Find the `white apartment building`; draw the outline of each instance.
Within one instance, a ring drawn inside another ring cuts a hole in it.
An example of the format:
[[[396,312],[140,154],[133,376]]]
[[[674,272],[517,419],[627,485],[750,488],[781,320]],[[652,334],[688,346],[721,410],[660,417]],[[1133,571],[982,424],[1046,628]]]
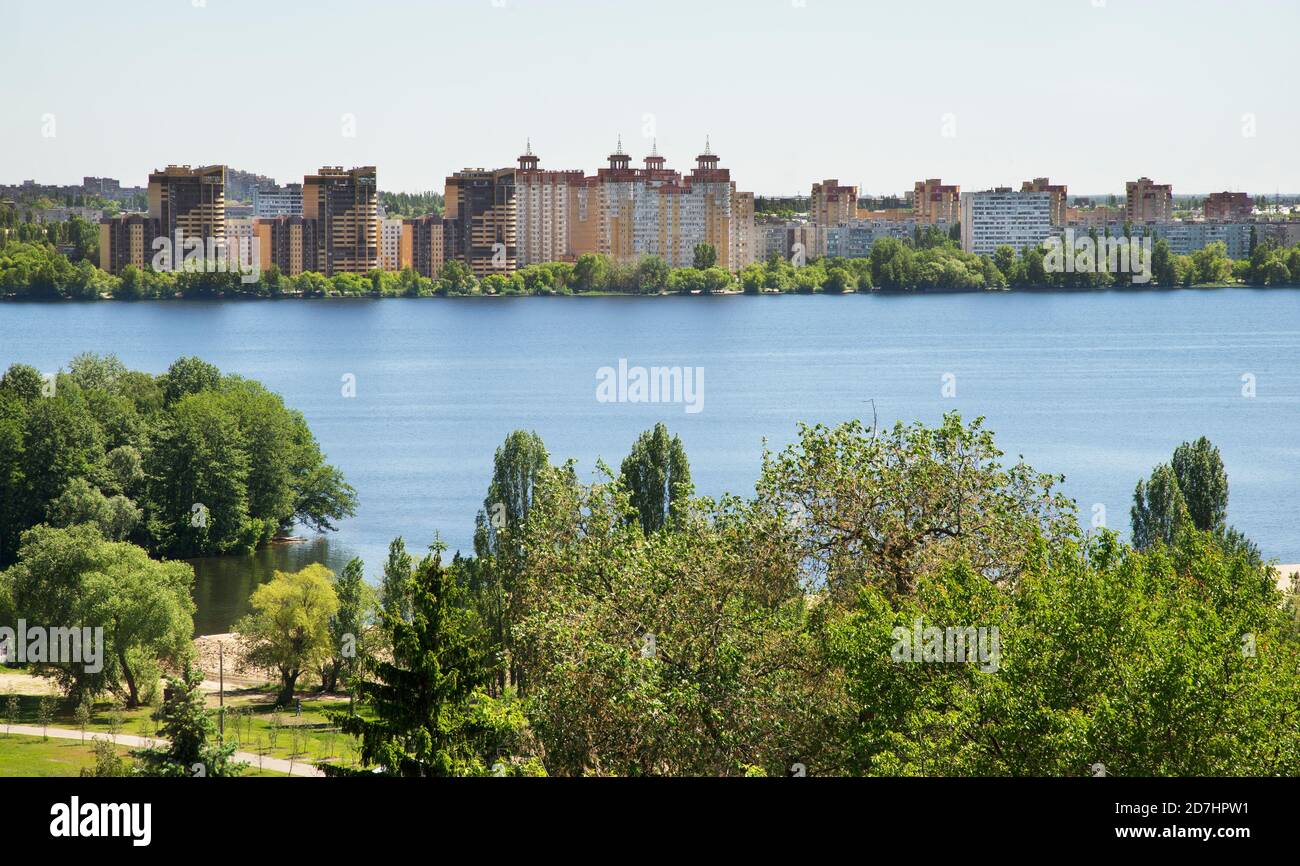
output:
[[[1054,233],[1051,218],[1051,192],[1019,192],[1004,188],[993,190],[961,194],[961,230],[963,251],[990,256],[999,245],[1008,245],[1018,252],[1027,246],[1037,246]]]
[[[569,219],[575,188],[583,179],[583,171],[554,171],[538,169],[538,159],[530,152],[518,158],[520,166],[515,175],[516,238],[518,266],[568,260],[573,258]]]
[[[301,184],[289,184],[275,189],[266,188],[253,188],[253,216],[260,218],[269,218],[281,216],[303,216],[303,192]]]
[[[389,272],[396,272],[401,270],[401,243],[403,227],[403,219],[383,219],[380,224],[380,242],[379,249],[380,269]]]
[[[256,235],[255,223],[254,219],[234,219],[226,218],[226,229],[227,257],[233,261],[250,261],[253,239]]]

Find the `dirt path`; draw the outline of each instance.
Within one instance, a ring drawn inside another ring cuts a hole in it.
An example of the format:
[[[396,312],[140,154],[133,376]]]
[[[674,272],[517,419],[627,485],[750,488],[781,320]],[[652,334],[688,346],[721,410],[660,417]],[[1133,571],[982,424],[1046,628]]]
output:
[[[255,754],[244,752],[235,752],[233,756],[234,760],[247,763],[252,767],[260,766],[265,769],[300,777],[324,777],[324,773],[314,766],[297,761],[291,764],[290,760],[269,757],[261,758]],[[141,737],[136,735],[122,734],[114,735],[96,732],[85,734],[86,739],[92,740],[101,739],[109,740],[117,745],[139,748],[147,748],[166,745],[166,739]],[[82,731],[51,727],[44,729],[40,726],[14,725],[6,728],[8,732],[26,736],[42,737],[46,736],[62,739],[82,739]]]

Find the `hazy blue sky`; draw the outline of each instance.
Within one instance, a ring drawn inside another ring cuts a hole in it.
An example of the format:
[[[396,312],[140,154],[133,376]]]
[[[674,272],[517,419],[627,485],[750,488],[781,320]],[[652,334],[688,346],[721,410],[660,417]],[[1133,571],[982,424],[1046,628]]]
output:
[[[511,165],[530,136],[544,167],[596,169],[620,135],[638,162],[650,148],[649,130],[672,167],[686,168],[708,137],[741,188],[764,193],[806,192],[813,181],[834,176],[873,192],[901,191],[918,178],[938,176],[972,190],[1047,174],[1076,193],[1122,191],[1124,180],[1146,174],[1183,192],[1300,190],[1300,102],[1295,43],[1300,24],[1298,0],[734,0],[311,0],[71,0],[4,0],[0,74],[6,83],[0,120],[0,181],[78,182],[83,175],[107,175],[138,185],[155,165],[218,162],[292,181],[323,164],[377,165],[382,189],[441,189],[444,176],[459,167]],[[355,116],[355,137],[344,136],[344,114]]]

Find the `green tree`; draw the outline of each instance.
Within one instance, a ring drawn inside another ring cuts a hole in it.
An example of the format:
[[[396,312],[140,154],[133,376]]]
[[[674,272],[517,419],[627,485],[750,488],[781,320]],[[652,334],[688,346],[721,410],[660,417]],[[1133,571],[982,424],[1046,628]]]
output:
[[[209,555],[251,548],[262,532],[258,528],[250,539],[248,478],[251,470],[248,448],[237,419],[219,393],[209,391],[189,394],[172,404],[169,414],[158,425],[146,463],[150,530],[160,551],[175,556]]]
[[[409,619],[411,614],[410,581],[414,561],[407,551],[403,538],[399,536],[390,543],[389,550],[382,577],[380,589],[380,605],[382,609],[399,618]]]
[[[1005,467],[992,436],[979,418],[968,424],[951,412],[938,427],[896,425],[892,430],[874,430],[854,421],[833,428],[801,426],[799,440],[777,455],[767,454],[758,487],[759,498],[768,513],[785,516],[794,527],[786,537],[809,569],[808,577],[837,598],[854,598],[863,582],[881,586],[886,593],[913,594],[920,579],[934,568],[964,557],[991,582],[1013,581],[1035,555],[1034,545],[1044,533],[1054,545],[1078,531],[1073,503],[1055,490],[1059,477],[1037,473],[1022,462]]]
[[[333,573],[323,565],[312,564],[297,572],[276,572],[271,581],[257,588],[250,600],[253,611],[234,626],[247,648],[246,658],[251,665],[278,669],[281,681],[275,704],[286,707],[292,700],[298,678],[305,671],[314,670],[333,657],[331,619],[339,612],[339,600],[335,590]]]
[[[339,603],[337,612],[329,619],[332,654],[322,667],[320,672],[323,692],[335,692],[341,676],[345,682],[350,682],[358,661],[365,653],[365,633],[374,609],[374,593],[365,582],[363,561],[356,557],[348,562],[334,587]]]
[[[61,495],[50,504],[48,511],[51,525],[62,527],[83,523],[94,524],[106,539],[113,541],[126,541],[141,520],[142,512],[131,500],[119,494],[109,498],[83,478],[75,478]]]
[[[680,516],[693,491],[688,460],[679,436],[670,436],[665,424],[659,423],[652,429],[641,434],[632,446],[631,452],[621,465],[620,479],[629,492],[631,503],[636,509],[639,522],[646,533],[656,532]]]
[[[713,267],[717,263],[718,257],[717,249],[714,245],[707,243],[697,243],[693,249],[693,267],[698,270],[703,271]]]
[[[189,395],[215,389],[220,385],[221,375],[217,367],[196,357],[191,356],[177,359],[161,378],[165,403],[170,405]]]
[[[669,266],[662,258],[652,255],[641,257],[636,267],[635,283],[637,291],[643,294],[652,294],[660,292],[668,288],[671,270]]]
[[[203,676],[200,670],[186,664],[181,676],[169,678],[164,703],[152,716],[160,724],[158,733],[168,741],[165,747],[135,751],[137,775],[161,777],[237,777],[247,765],[231,761],[236,743],[221,744],[212,742],[217,734],[211,711],[206,708],[204,694],[201,688]]]
[[[1178,286],[1178,275],[1174,258],[1171,254],[1168,242],[1163,238],[1156,241],[1152,254],[1152,276],[1157,285],[1163,288],[1172,288]]]
[[[164,664],[177,665],[189,658],[193,628],[192,567],[182,562],[160,562],[150,559],[144,550],[131,544],[107,542],[93,526],[80,525],[62,529],[40,525],[24,534],[18,562],[0,575],[0,580],[9,588],[16,614],[33,623],[65,624],[69,627],[103,629],[103,653],[97,664],[69,658],[34,665],[36,673],[53,678],[74,698],[107,690],[124,696],[128,707],[138,706],[154,687],[143,679]],[[83,639],[83,659],[88,650]]]
[[[1206,437],[1202,436],[1194,442],[1185,442],[1176,447],[1170,464],[1185,502],[1193,524],[1198,530],[1220,532],[1225,529],[1228,503],[1228,479],[1219,451]]]
[[[1180,529],[1189,524],[1191,519],[1175,473],[1166,463],[1155,467],[1148,481],[1139,481],[1135,490],[1131,516],[1133,543],[1138,550],[1145,550],[1159,542],[1167,546],[1172,545]]]
[[[419,563],[412,578],[413,615],[410,621],[383,611],[379,617],[392,649],[392,660],[369,659],[356,684],[357,693],[374,717],[335,713],[334,718],[343,731],[361,738],[361,757],[365,763],[381,767],[390,775],[418,777],[477,775],[485,771],[479,752],[480,741],[487,731],[471,703],[492,678],[492,660],[472,609],[466,606],[452,573],[441,566],[441,546]]]

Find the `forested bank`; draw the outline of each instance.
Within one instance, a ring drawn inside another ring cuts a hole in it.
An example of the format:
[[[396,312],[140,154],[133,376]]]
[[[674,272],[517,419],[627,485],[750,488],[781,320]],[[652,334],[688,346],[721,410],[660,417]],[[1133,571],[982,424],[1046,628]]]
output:
[[[816,258],[798,264],[776,256],[733,273],[717,265],[717,251],[702,243],[692,267],[672,268],[659,256],[645,256],[634,262],[618,261],[603,255],[586,254],[574,261],[529,265],[512,273],[477,277],[460,260],[445,263],[434,279],[411,270],[325,276],[311,271],[289,277],[273,265],[264,272],[246,275],[230,270],[157,271],[128,265],[118,277],[104,272],[85,259],[72,263],[50,243],[11,240],[0,247],[0,298],[15,300],[133,300],[193,298],[437,297],[612,294],[636,295],[746,293],[818,293],[960,291],[1035,289],[1167,289],[1215,286],[1295,287],[1300,284],[1300,245],[1285,248],[1267,240],[1257,244],[1247,259],[1230,260],[1221,241],[1189,255],[1173,255],[1164,239],[1156,240],[1147,258],[1148,269],[1113,266],[1104,257],[1081,269],[1060,270],[1042,248],[999,247],[990,257],[964,252],[941,231],[910,240],[878,239],[867,258]]]

